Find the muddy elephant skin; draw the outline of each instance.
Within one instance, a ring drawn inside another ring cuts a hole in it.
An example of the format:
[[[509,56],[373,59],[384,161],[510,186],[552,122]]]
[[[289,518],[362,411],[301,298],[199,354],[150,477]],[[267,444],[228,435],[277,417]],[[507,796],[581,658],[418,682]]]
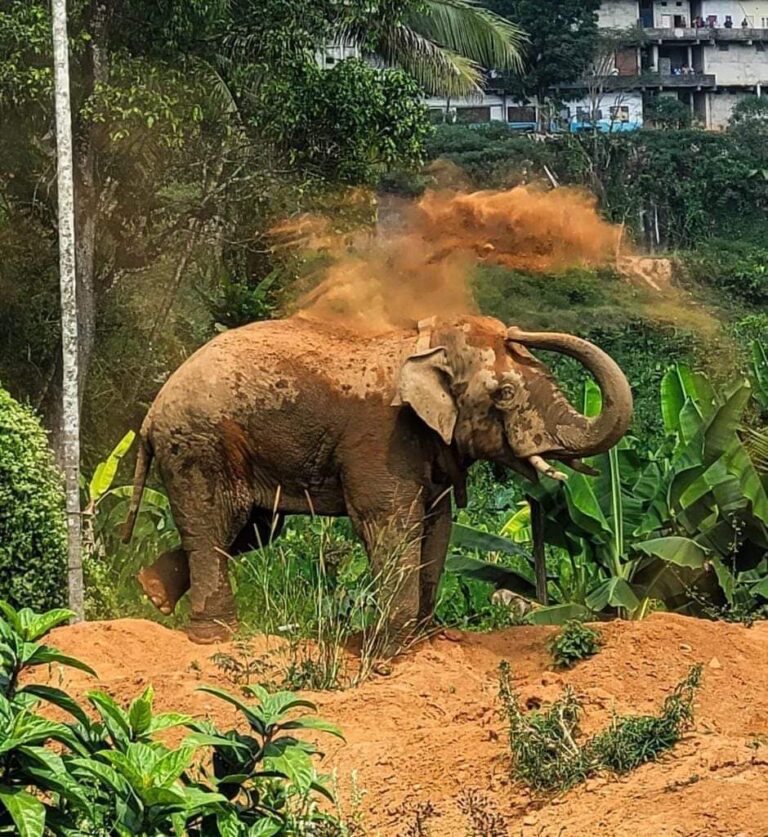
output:
[[[156,606],[168,613],[188,589],[191,607],[190,638],[203,643],[226,637],[236,615],[227,569],[227,556],[260,545],[274,533],[273,521],[286,514],[347,515],[366,546],[375,576],[393,578],[386,567],[397,561],[397,583],[388,590],[389,628],[393,643],[431,618],[451,530],[451,495],[459,505],[465,502],[465,475],[472,462],[483,459],[501,463],[534,480],[541,474],[562,478],[547,458],[582,468],[579,457],[607,450],[625,433],[631,419],[632,399],[626,379],[613,361],[593,345],[571,335],[523,332],[486,317],[425,321],[412,330],[367,337],[327,323],[297,317],[248,325],[219,335],[193,355],[171,376],[153,403],[142,426],[133,500],[125,535],[129,539],[151,459],[156,458],[180,534],[181,546],[141,572],[141,584]],[[603,413],[592,419],[579,414],[563,396],[549,371],[525,346],[559,351],[579,359],[594,375],[603,393]]]

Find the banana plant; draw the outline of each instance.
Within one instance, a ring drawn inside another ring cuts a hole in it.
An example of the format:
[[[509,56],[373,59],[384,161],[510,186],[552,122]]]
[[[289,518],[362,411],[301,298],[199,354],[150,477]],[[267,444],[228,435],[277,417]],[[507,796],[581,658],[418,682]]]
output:
[[[658,452],[648,457],[632,438],[626,438],[607,454],[590,459],[589,464],[601,472],[595,480],[573,472],[564,487],[542,484],[532,491],[544,505],[547,513],[546,540],[574,554],[584,553],[600,567],[603,578],[588,593],[583,604],[595,614],[610,610],[635,619],[644,616],[654,598],[662,598],[671,574],[699,574],[713,570],[729,602],[737,581],[727,565],[736,550],[761,556],[768,545],[768,497],[738,432],[752,389],[742,381],[723,397],[717,396],[706,378],[679,364],[667,371],[661,386],[661,408],[667,439]],[[593,383],[585,391],[585,412],[593,415],[599,407],[600,392]],[[540,611],[532,618],[542,620],[551,615]],[[756,583],[752,589],[758,592],[763,588]]]
[[[82,485],[84,515],[87,531],[91,533],[91,544],[95,540],[99,548],[103,553],[105,537],[110,533],[117,532],[126,515],[126,509],[133,492],[133,485],[114,485],[120,464],[133,445],[136,435],[134,431],[128,431],[104,460],[97,465],[90,480]],[[172,548],[178,537],[167,496],[163,492],[147,487],[142,494],[141,513],[135,529],[135,535],[138,542],[144,537],[160,537],[163,547]],[[108,498],[116,498],[118,502],[107,504]]]
[[[768,417],[768,351],[763,343],[758,340],[754,340],[751,346],[751,376],[754,388],[754,398],[760,409],[764,417]]]

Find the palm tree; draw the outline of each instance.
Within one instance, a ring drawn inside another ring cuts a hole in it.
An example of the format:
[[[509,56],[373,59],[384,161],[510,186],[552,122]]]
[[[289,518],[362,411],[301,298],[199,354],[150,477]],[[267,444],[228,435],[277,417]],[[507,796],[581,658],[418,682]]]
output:
[[[403,68],[416,79],[428,94],[445,96],[464,96],[481,92],[484,85],[483,68],[499,70],[520,70],[527,36],[511,22],[478,4],[477,0],[427,0],[409,4],[400,21],[383,27],[375,39],[375,50],[386,63]]]
[[[69,604],[78,619],[83,619],[83,586],[81,540],[81,514],[79,498],[79,470],[80,448],[79,431],[77,291],[75,267],[75,234],[72,135],[66,0],[52,0],[52,33],[54,53],[54,74],[57,147],[57,177],[58,197],[61,310],[63,376],[62,393],[62,456],[66,482],[66,503],[68,530],[68,574]]]

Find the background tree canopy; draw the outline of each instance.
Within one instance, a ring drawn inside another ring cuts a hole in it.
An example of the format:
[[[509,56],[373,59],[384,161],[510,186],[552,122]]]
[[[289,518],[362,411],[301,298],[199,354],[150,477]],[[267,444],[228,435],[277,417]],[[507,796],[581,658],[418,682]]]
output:
[[[546,99],[550,88],[558,84],[577,81],[592,61],[598,38],[598,11],[601,4],[600,0],[485,0],[484,5],[499,15],[518,24],[528,35],[530,42],[526,50],[523,75],[505,74],[503,78],[508,91],[522,98],[535,95],[542,101]]]

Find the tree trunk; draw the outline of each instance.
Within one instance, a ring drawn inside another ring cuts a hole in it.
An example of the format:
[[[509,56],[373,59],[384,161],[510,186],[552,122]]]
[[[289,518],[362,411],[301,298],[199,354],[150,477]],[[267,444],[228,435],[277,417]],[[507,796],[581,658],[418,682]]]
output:
[[[73,156],[76,234],[77,321],[78,327],[78,403],[81,408],[95,342],[97,304],[96,263],[97,222],[99,203],[99,192],[96,176],[95,127],[91,124],[80,124],[77,129]],[[86,99],[92,95],[98,84],[108,80],[107,40],[111,8],[102,0],[93,0],[88,18],[89,40],[81,61],[82,95]],[[45,398],[45,412],[51,433],[51,443],[60,467],[64,468],[64,417],[62,411],[62,376],[57,368]]]
[[[79,463],[80,459],[78,363],[79,359],[77,286],[75,256],[75,227],[71,112],[66,0],[52,0],[52,27],[55,80],[55,95],[60,268],[62,350],[62,453],[66,482],[66,504],[68,531],[68,581],[69,605],[78,620],[84,618],[81,540],[81,517],[79,499]]]

